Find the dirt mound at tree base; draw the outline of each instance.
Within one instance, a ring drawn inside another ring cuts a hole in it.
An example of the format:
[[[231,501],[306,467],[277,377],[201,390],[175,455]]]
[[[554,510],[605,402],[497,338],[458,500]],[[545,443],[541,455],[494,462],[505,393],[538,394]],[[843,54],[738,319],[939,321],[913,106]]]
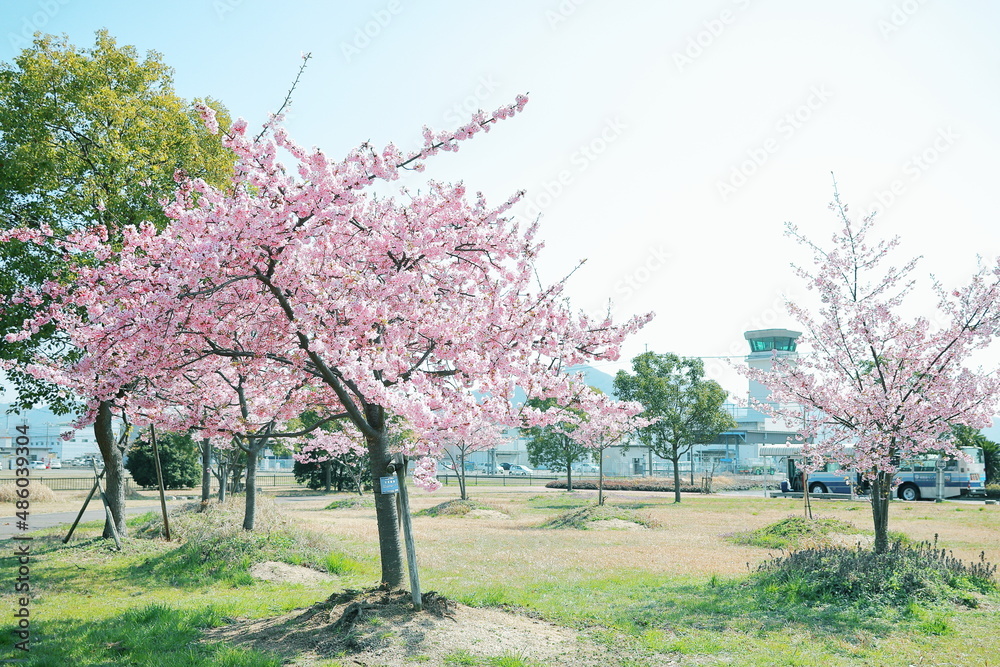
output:
[[[324,659],[347,658],[346,664],[399,667],[417,664],[442,665],[461,659],[483,661],[514,654],[530,664],[588,667],[618,665],[625,656],[596,644],[583,634],[567,628],[501,610],[467,607],[431,592],[423,594],[423,611],[414,612],[409,592],[377,589],[360,592],[348,590],[306,609],[270,619],[242,621],[206,632],[206,641],[223,641],[279,654],[291,665],[303,667]]]

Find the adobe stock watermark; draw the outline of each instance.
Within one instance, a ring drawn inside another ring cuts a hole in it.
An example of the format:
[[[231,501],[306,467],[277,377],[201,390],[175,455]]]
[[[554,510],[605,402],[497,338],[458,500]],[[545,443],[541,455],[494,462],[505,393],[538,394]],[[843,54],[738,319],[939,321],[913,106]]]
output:
[[[444,121],[449,124],[457,126],[469,122],[469,118],[483,107],[483,103],[498,89],[499,84],[491,75],[481,76],[472,93],[446,111],[444,115]]]
[[[727,178],[717,181],[716,189],[724,203],[749,181],[780,149],[826,105],[833,95],[824,83],[811,87],[803,103],[781,116],[774,124],[774,133],[758,145],[745,151],[746,157],[732,167]]]
[[[921,150],[912,154],[901,166],[899,176],[888,183],[886,187],[877,190],[872,201],[862,211],[862,215],[866,216],[881,212],[885,212],[905,194],[910,186],[920,180],[925,173],[946,153],[955,145],[960,136],[951,126],[938,128],[935,136],[931,143]]]
[[[399,0],[390,0],[384,8],[372,12],[371,18],[362,25],[356,28],[353,37],[350,41],[342,41],[339,46],[346,62],[350,63],[355,57],[360,55],[374,40],[378,38],[391,23],[396,16],[402,12],[403,8]]]
[[[893,5],[888,17],[879,20],[877,26],[880,33],[885,40],[887,40],[909,22],[912,17],[926,4],[927,0],[903,0],[902,2]]]
[[[543,180],[539,189],[544,190],[535,196],[526,195],[523,199],[525,206],[523,210],[523,217],[530,219],[536,218],[568,189],[575,181],[579,175],[583,173],[618,140],[628,125],[619,116],[607,120],[598,135],[577,148],[570,156],[570,168],[562,169],[550,180]]]
[[[227,14],[231,13],[234,11],[246,1],[244,0],[213,0],[213,8],[219,20],[224,20]]]
[[[26,653],[30,651],[31,627],[31,579],[30,572],[32,536],[24,534],[29,530],[30,502],[30,441],[27,423],[16,426],[15,472],[16,518],[15,527],[18,532],[13,535],[11,545],[16,571],[13,585],[15,608],[13,615],[16,627],[11,631],[17,641],[13,645],[15,649]]]
[[[779,294],[756,316],[749,319],[743,323],[740,331],[734,333],[734,338],[728,350],[728,355],[723,358],[712,358],[705,365],[706,377],[719,381],[731,374],[734,366],[739,360],[749,356],[750,352],[747,342],[743,337],[743,332],[779,328],[784,328],[789,325],[791,318],[786,305],[786,297]]]
[[[629,268],[609,282],[616,296],[608,298],[608,305],[586,313],[591,320],[602,320],[607,314],[616,319],[622,315],[623,306],[629,302],[632,298],[647,288],[659,272],[668,267],[673,262],[673,256],[663,243],[650,244],[647,253]]]
[[[28,48],[32,45],[35,32],[43,31],[49,23],[59,12],[62,7],[68,4],[72,0],[40,0],[34,5],[37,9],[30,14],[26,14],[22,19],[20,26],[20,32],[8,32],[8,39],[12,48],[18,51]]]
[[[690,36],[682,49],[673,52],[672,56],[678,71],[682,73],[716,43],[730,25],[734,24],[738,20],[740,13],[748,9],[752,5],[752,0],[732,0],[732,4],[735,8],[725,7],[715,16],[703,22],[700,30]]]
[[[586,0],[561,0],[555,8],[546,10],[545,16],[550,28],[554,30],[561,24],[567,21],[577,10],[579,6],[583,4]]]
[[[645,285],[653,279],[654,275],[664,268],[670,263],[672,256],[661,244],[651,248],[645,257],[632,269],[623,274],[614,284],[614,293],[622,296],[622,301],[627,301],[643,289]]]

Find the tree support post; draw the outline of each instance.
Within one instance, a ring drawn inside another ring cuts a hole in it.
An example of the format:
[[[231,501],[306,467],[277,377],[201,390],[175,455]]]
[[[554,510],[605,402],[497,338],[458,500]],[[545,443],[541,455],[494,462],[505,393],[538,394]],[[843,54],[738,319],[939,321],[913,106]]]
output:
[[[422,607],[422,597],[420,586],[415,547],[412,532],[412,526],[406,484],[406,473],[407,463],[402,454],[396,454],[393,461],[399,484],[399,493],[398,497],[400,502],[402,523],[412,599],[415,611],[420,611]]]
[[[95,476],[95,486],[99,492],[106,513],[107,525],[110,526],[111,532],[117,548],[121,551],[121,540],[116,526],[113,517],[106,495],[100,483],[100,477],[104,472],[98,473],[96,461],[93,464]]]
[[[160,459],[158,454],[158,450],[155,433],[155,427],[151,425],[150,430],[151,441],[158,482],[161,508],[164,525],[164,535],[166,540],[170,541],[170,535],[168,517],[165,501],[165,492]]]
[[[77,516],[63,541],[64,544],[68,543],[75,529],[82,518],[85,511],[91,500],[98,489],[98,481],[104,474],[103,469],[98,476],[80,511]]]

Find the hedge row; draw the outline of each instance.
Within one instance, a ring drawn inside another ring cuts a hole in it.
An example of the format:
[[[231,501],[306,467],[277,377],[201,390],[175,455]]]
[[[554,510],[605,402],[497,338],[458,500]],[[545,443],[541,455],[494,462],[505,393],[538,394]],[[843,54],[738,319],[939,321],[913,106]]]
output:
[[[605,479],[604,484],[604,491],[622,490],[666,492],[672,493],[675,489],[670,482],[639,478],[640,479]],[[588,479],[586,480],[573,480],[573,490],[598,490],[598,484],[596,480]],[[567,488],[567,480],[555,480],[547,483],[545,487],[563,489]],[[701,486],[682,485],[679,491],[687,493],[702,493]]]

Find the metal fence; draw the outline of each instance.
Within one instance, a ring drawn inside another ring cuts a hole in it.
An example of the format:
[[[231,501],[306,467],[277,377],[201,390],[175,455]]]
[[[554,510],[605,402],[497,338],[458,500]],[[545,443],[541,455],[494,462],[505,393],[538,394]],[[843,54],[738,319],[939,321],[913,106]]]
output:
[[[30,476],[31,482],[45,485],[53,491],[65,491],[78,490],[89,491],[94,485],[94,475],[86,477],[48,476]],[[262,474],[258,472],[256,478],[258,487],[293,487],[297,486],[293,475],[289,473],[281,474]],[[127,494],[140,488],[128,475],[125,480]],[[0,477],[0,484],[14,481],[15,477]],[[213,478],[213,488],[217,488],[217,481]]]

